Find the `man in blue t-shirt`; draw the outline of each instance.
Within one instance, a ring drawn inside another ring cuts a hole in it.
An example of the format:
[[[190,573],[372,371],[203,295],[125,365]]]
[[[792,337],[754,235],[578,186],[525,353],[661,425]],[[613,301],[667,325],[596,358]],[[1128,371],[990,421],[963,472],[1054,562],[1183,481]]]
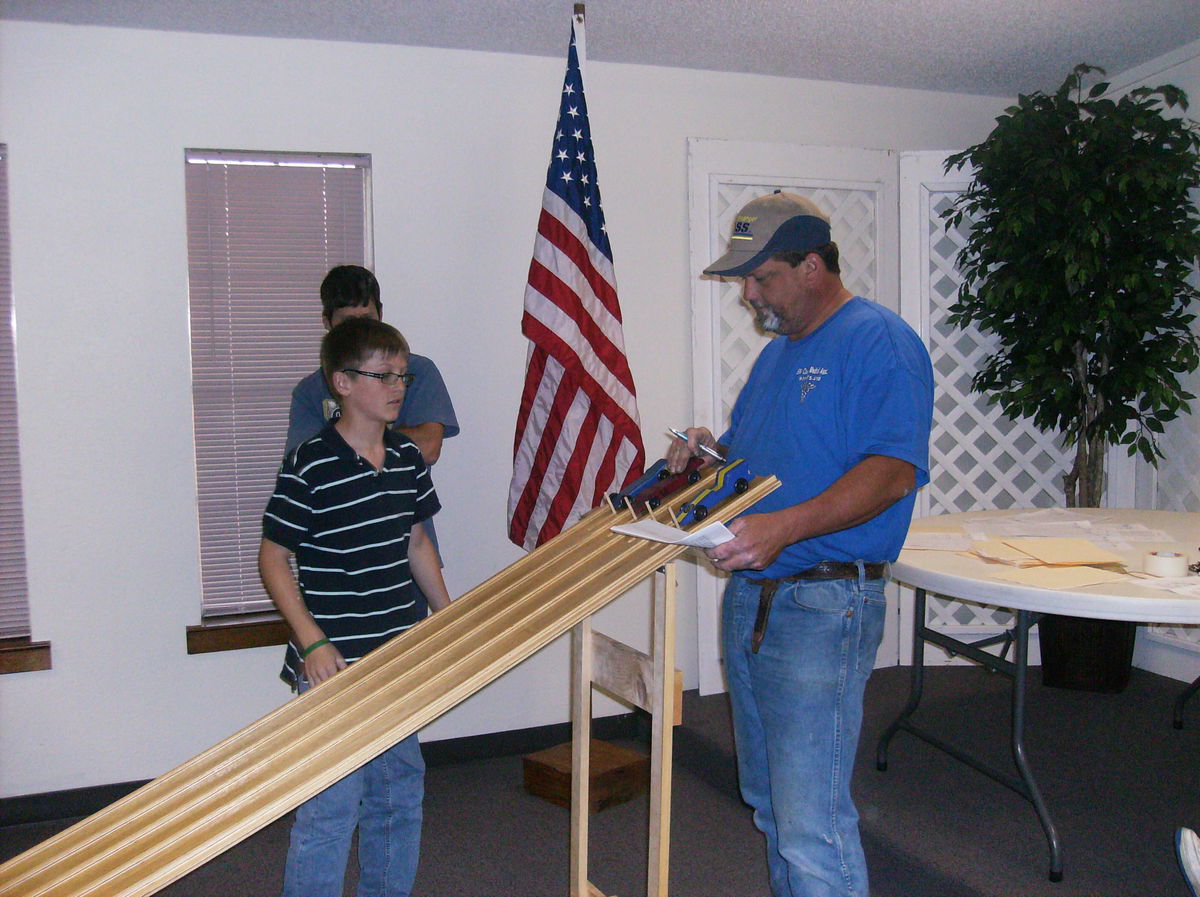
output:
[[[886,566],[898,556],[906,535],[917,488],[928,482],[928,444],[932,413],[932,368],[922,340],[898,315],[844,288],[828,218],[808,199],[779,191],[748,203],[735,218],[729,251],[704,273],[743,279],[743,297],[763,330],[780,335],[764,348],[735,404],[729,429],[718,439],[706,428],[692,428],[668,450],[668,467],[678,471],[703,445],[745,462],[750,475],[776,475],[783,485],[728,525],[735,538],[706,552],[716,569],[731,573],[723,608],[723,643],[742,793],[766,837],[771,888],[774,897],[866,897],[868,880],[849,783],[861,726],[863,694],[884,628]]]
[[[418,448],[426,465],[432,467],[440,456],[443,440],[457,435],[460,430],[452,403],[439,370],[431,359],[414,353],[408,356],[408,371],[412,376],[399,415],[391,427],[412,441]],[[327,331],[350,317],[367,316],[382,320],[382,305],[378,280],[370,270],[358,265],[338,265],[327,273],[320,286],[323,323]],[[299,382],[293,389],[285,454],[290,455],[298,445],[318,433],[330,422],[336,420],[340,413],[320,368]],[[433,519],[429,519],[424,527],[440,557],[440,550]]]

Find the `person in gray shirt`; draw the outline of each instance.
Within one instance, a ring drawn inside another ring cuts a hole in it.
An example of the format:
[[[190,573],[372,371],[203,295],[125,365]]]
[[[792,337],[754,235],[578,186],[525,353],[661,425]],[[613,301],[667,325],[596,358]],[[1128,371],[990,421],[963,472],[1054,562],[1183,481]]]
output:
[[[402,407],[393,427],[417,445],[426,464],[431,468],[440,456],[443,440],[457,435],[460,430],[451,399],[438,368],[431,359],[411,352],[407,371],[414,376],[407,389]],[[320,286],[323,322],[326,330],[351,317],[369,316],[381,321],[382,307],[378,280],[369,269],[356,265],[339,265],[328,271]],[[304,441],[318,434],[330,420],[336,419],[339,413],[322,372],[320,368],[298,382],[292,393],[285,455],[289,455]],[[425,521],[425,528],[440,558],[433,518]]]

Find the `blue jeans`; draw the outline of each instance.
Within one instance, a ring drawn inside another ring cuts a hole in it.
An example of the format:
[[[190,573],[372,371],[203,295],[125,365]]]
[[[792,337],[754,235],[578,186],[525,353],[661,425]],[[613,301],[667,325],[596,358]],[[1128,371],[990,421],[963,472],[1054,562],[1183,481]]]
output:
[[[424,763],[417,737],[415,733],[298,807],[292,828],[284,878],[283,897],[342,897],[345,872],[355,826],[359,831],[359,897],[409,897],[418,866],[422,817]]]
[[[882,635],[886,605],[883,579],[856,579],[781,583],[775,595],[764,639],[757,654],[751,652],[750,641],[759,601],[759,587],[741,575],[732,577],[725,592],[723,618],[725,670],[730,691],[740,787],[744,799],[754,809],[754,823],[766,836],[771,891],[774,897],[867,897],[867,873],[858,830],[858,814],[851,797],[850,782],[862,720],[862,698]]]

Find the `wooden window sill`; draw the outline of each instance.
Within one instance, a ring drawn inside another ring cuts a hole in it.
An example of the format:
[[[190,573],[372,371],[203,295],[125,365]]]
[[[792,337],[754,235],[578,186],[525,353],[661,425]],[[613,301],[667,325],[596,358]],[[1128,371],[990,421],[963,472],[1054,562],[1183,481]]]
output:
[[[186,627],[187,654],[198,654],[286,644],[291,633],[285,621],[275,613],[259,613],[216,618],[204,624]]]
[[[51,669],[51,642],[35,642],[28,638],[0,638],[0,674],[47,670]]]

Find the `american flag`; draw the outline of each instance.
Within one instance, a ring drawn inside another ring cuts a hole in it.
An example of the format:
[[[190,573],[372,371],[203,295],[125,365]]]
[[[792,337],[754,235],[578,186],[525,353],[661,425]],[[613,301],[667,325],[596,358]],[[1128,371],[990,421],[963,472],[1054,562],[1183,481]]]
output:
[[[573,26],[556,133],[525,295],[522,331],[531,342],[515,437],[514,468],[509,497],[510,540],[528,550],[547,541],[602,501],[606,492],[620,489],[641,474],[645,459],[632,376],[625,355],[611,250],[604,223],[578,55]]]

